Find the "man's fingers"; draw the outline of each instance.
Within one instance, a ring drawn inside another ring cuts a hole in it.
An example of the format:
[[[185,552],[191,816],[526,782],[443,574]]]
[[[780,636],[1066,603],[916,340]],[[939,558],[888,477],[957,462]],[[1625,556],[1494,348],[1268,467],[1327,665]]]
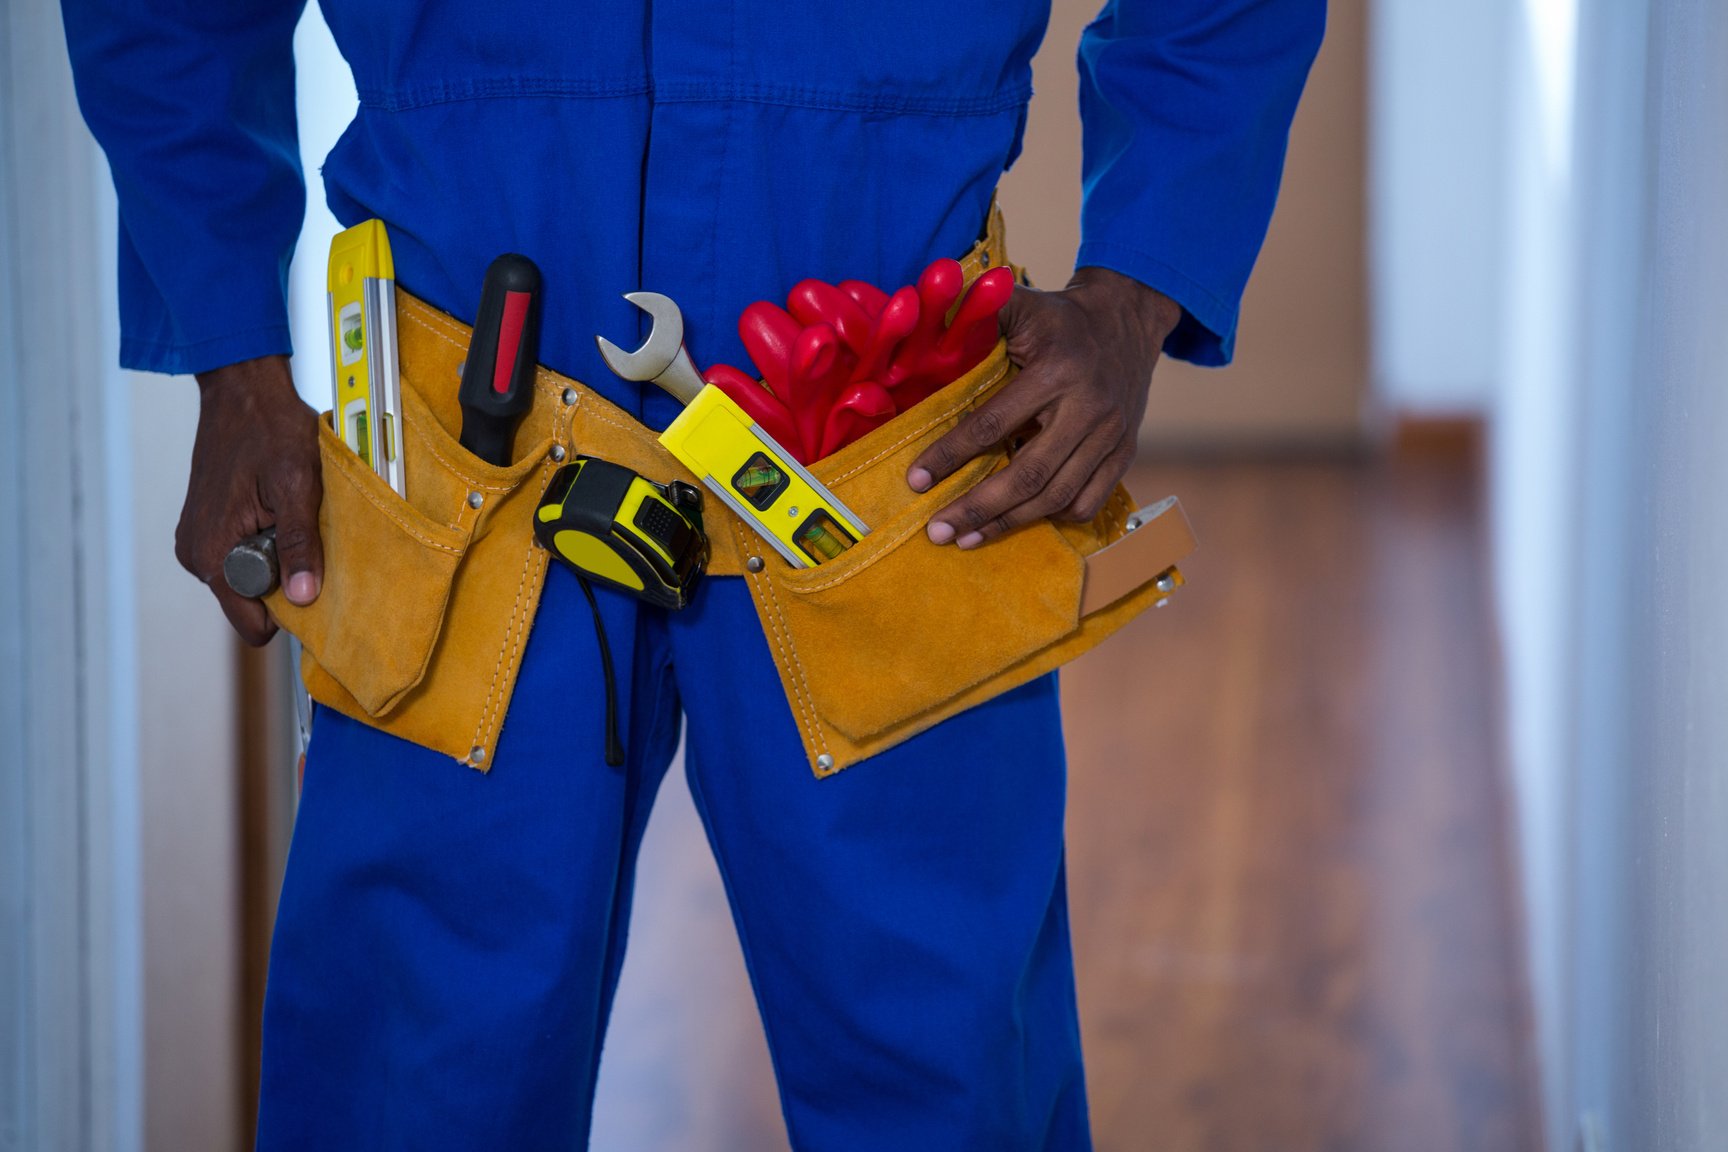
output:
[[[1069,434],[1060,423],[1040,431],[1001,469],[933,516],[927,531],[931,541],[940,544],[956,541],[969,548],[1028,521],[1059,511],[1075,500],[1105,448],[1086,449],[1097,436]]]
[[[1046,400],[1035,373],[1028,369],[978,408],[965,416],[948,432],[929,446],[914,462],[907,474],[907,483],[916,491],[924,491],[951,474],[968,461],[993,448],[1026,423],[1045,406]]]
[[[276,517],[276,552],[284,594],[293,604],[306,605],[315,600],[321,589],[323,574],[323,558],[318,526],[318,512],[321,501],[321,480],[316,470],[301,466],[279,474],[270,501]]]
[[[1009,298],[998,314],[1000,329],[1004,336],[1011,337],[1030,317],[1041,302],[1042,293],[1024,284],[1017,284]]]
[[[1098,515],[1133,462],[1137,446],[1134,438],[1122,442],[1101,461],[1095,472],[1082,489],[1080,495],[1068,506],[1055,514],[1057,518],[1078,522],[1088,522]]]
[[[260,601],[242,597],[228,587],[223,576],[219,572],[209,585],[230,624],[243,641],[253,647],[262,646],[276,633],[277,627]]]

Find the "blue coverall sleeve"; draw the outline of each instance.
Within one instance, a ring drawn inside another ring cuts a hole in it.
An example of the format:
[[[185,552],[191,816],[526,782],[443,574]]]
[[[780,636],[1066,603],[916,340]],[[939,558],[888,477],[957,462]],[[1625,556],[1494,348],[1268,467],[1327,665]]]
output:
[[[1111,0],[1082,36],[1078,53],[1083,144],[1082,242],[1075,265],[1109,267],[1157,289],[1183,305],[1184,317],[1165,345],[1166,353],[1202,364],[1227,364],[1232,355],[1240,298],[1269,223],[1281,174],[1291,120],[1325,26],[1325,0]]]
[[[123,367],[166,372],[197,372],[261,355],[289,352],[287,269],[304,216],[305,192],[297,144],[292,39],[305,0],[213,0],[144,3],[140,0],[63,0],[63,16],[81,111],[109,160],[119,204],[119,286]]]

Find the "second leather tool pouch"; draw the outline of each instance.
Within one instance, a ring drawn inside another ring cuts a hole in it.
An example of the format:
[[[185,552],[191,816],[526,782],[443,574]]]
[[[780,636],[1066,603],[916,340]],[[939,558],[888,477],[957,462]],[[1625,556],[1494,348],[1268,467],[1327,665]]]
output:
[[[1194,546],[1179,508],[1149,527],[1131,554],[1103,550],[1128,534],[1134,503],[1120,486],[1093,522],[1061,525],[1042,519],[972,550],[931,543],[925,528],[935,513],[1008,462],[1005,448],[978,457],[924,494],[911,493],[904,479],[914,460],[964,415],[1009,381],[1015,371],[1002,344],[990,358],[951,386],[811,468],[812,473],[871,528],[869,534],[833,561],[797,570],[771,558],[747,577],[793,713],[815,773],[829,775],[1077,657],[1170,591],[1166,572]],[[739,547],[753,547],[747,528],[729,522]],[[1123,590],[1087,592],[1088,582]],[[1091,568],[1113,568],[1106,580]]]

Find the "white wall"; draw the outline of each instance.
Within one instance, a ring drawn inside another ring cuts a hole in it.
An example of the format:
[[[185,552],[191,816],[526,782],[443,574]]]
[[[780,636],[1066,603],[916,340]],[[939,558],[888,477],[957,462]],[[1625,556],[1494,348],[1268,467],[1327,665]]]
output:
[[[1375,0],[1371,13],[1369,124],[1373,376],[1381,408],[1419,414],[1481,413],[1490,404],[1501,368],[1504,292],[1491,270],[1500,267],[1504,241],[1504,121],[1509,75],[1507,4],[1500,0]]]
[[[0,466],[0,724],[8,743],[0,762],[0,1149],[138,1148],[141,1134],[142,1091],[137,782],[133,739],[139,703],[132,671],[134,610],[127,493],[126,395],[114,359],[119,339],[102,300],[112,299],[113,281],[102,270],[100,237],[113,232],[101,163],[76,113],[57,5],[51,0],[14,0],[0,7]]]
[[[127,372],[131,417],[125,425],[131,463],[126,494],[136,542],[130,569],[138,591],[137,662],[132,668],[142,709],[133,734],[139,763],[144,948],[142,981],[145,998],[145,1148],[151,1151],[236,1148],[240,1132],[239,973],[237,959],[239,920],[236,640],[208,589],[180,567],[173,554],[174,531],[184,497],[198,403],[193,379]]]
[[[298,392],[320,412],[331,406],[328,323],[325,315],[329,240],[340,228],[326,205],[319,172],[324,159],[354,115],[358,102],[352,75],[336,47],[317,3],[308,4],[296,32],[294,48],[297,74],[297,104],[301,157],[307,184],[307,214],[290,272],[290,309],[295,348],[292,368]]]
[[[1514,55],[1503,143],[1508,149],[1508,242],[1504,258],[1487,266],[1504,269],[1506,327],[1503,384],[1493,408],[1492,447],[1495,577],[1505,664],[1509,745],[1527,935],[1527,950],[1545,1108],[1552,1121],[1563,1109],[1568,882],[1565,854],[1571,783],[1567,711],[1574,638],[1569,627],[1575,590],[1572,526],[1577,486],[1573,216],[1575,180],[1572,153],[1575,0],[1523,0],[1508,9],[1506,36]]]
[[[1581,470],[1590,502],[1582,518],[1580,559],[1611,546],[1624,561],[1610,611],[1579,611],[1576,623],[1594,674],[1580,684],[1577,713],[1579,796],[1575,811],[1573,1108],[1598,1114],[1609,1149],[1722,1149],[1728,1141],[1728,998],[1721,981],[1728,968],[1728,614],[1721,592],[1728,577],[1728,454],[1722,450],[1728,424],[1728,151],[1728,12],[1709,0],[1589,0],[1580,152],[1602,151],[1582,183],[1594,193],[1577,244],[1595,260],[1578,329],[1590,349],[1585,445],[1601,447]],[[1630,239],[1604,250],[1603,229]],[[1606,328],[1617,334],[1605,347],[1597,334]]]
[[[1499,578],[1534,985],[1539,1013],[1549,1148],[1556,1152],[1703,1152],[1728,1147],[1728,994],[1728,707],[1728,515],[1728,323],[1728,11],[1704,0],[1522,0],[1515,45],[1508,317],[1512,325],[1493,456]]]

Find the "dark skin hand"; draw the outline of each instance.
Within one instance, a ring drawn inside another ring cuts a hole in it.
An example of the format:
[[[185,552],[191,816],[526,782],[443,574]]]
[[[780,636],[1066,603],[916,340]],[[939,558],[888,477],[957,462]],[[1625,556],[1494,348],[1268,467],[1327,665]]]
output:
[[[1183,314],[1175,301],[1131,278],[1101,267],[1078,268],[1065,290],[1050,292],[1018,287],[1001,314],[1010,359],[1022,368],[1017,377],[933,444],[915,461],[906,478],[912,489],[923,492],[970,460],[1031,425],[1036,428],[1007,465],[932,517],[927,530],[932,542],[969,549],[1042,517],[1086,522],[1099,512],[1132,462],[1152,376],[1163,342]]]
[[[237,363],[197,375],[201,402],[187,495],[176,532],[175,558],[212,590],[232,626],[249,645],[262,645],[277,629],[261,601],[241,597],[228,587],[222,572],[224,557],[239,540],[272,525],[276,526],[276,547],[285,595],[296,604],[308,604],[318,596],[324,571],[317,517],[322,495],[316,413],[295,394],[287,357],[271,356]]]

